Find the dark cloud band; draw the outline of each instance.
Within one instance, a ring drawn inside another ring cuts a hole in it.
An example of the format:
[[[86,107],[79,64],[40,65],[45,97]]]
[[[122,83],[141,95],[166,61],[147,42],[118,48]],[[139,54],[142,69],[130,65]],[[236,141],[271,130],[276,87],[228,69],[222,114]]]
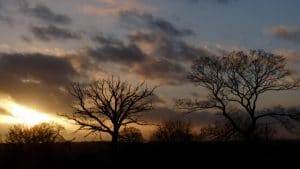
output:
[[[80,35],[77,33],[71,32],[70,30],[58,27],[53,25],[50,25],[46,27],[35,26],[31,26],[31,31],[34,35],[37,38],[44,41],[47,41],[55,39],[59,39],[63,40],[70,39],[80,39]]]

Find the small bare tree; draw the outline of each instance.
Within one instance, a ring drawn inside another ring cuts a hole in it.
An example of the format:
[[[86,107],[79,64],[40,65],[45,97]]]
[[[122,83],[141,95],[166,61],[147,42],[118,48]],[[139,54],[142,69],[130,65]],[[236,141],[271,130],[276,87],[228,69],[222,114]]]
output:
[[[235,131],[239,132],[245,139],[251,139],[255,132],[256,126],[259,120],[265,119],[269,117],[278,119],[279,120],[283,118],[298,120],[300,114],[296,112],[273,112],[257,111],[257,103],[261,95],[267,92],[274,91],[283,91],[293,89],[299,87],[299,80],[294,78],[290,70],[286,69],[286,61],[284,57],[266,52],[262,50],[254,50],[247,53],[240,51],[234,51],[223,57],[211,56],[205,56],[200,58],[194,62],[189,78],[195,84],[205,88],[208,92],[208,100],[201,100],[181,99],[177,100],[177,105],[181,108],[193,111],[207,109],[214,109],[220,112],[229,122]],[[247,124],[243,123],[243,127],[239,125],[239,119],[233,118],[231,111],[233,107],[246,115]],[[289,121],[285,121],[286,123],[290,123]]]
[[[112,138],[112,144],[115,146],[118,140],[120,127],[135,123],[141,125],[148,124],[141,120],[140,118],[143,112],[153,109],[151,98],[155,89],[156,88],[149,88],[143,83],[133,86],[127,82],[123,82],[118,79],[112,78],[104,79],[88,84],[84,84],[74,83],[69,91],[75,100],[73,107],[74,111],[67,114],[63,114],[61,115],[76,122],[81,127],[77,130],[86,130],[90,131],[89,134],[95,132],[101,132],[108,133]]]

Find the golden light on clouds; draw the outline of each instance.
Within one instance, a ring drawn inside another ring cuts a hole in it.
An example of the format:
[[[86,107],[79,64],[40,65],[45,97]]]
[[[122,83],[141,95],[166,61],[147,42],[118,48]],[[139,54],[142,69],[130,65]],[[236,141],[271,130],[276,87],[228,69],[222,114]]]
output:
[[[66,122],[59,118],[54,116],[28,107],[18,104],[13,101],[9,99],[4,99],[0,100],[0,108],[5,111],[7,112],[3,114],[0,114],[0,123],[13,124],[24,124],[30,126],[45,122],[54,122],[62,125],[66,125]]]

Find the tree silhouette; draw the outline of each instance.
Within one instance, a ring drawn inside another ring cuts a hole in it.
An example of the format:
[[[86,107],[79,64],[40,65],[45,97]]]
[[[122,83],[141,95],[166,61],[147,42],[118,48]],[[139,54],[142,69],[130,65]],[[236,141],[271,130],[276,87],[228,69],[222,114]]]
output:
[[[253,138],[257,124],[261,120],[269,117],[274,118],[279,120],[282,119],[298,120],[300,114],[296,112],[276,112],[257,111],[257,103],[261,95],[267,92],[274,91],[283,91],[293,89],[299,87],[299,80],[294,78],[292,72],[286,68],[286,61],[284,57],[263,51],[264,50],[253,50],[248,53],[245,53],[241,51],[234,51],[222,57],[212,56],[204,56],[195,61],[192,66],[192,70],[188,78],[195,84],[205,88],[207,90],[208,94],[207,100],[201,100],[197,99],[193,100],[189,99],[181,99],[177,100],[177,104],[180,108],[187,109],[194,111],[206,109],[214,109],[220,112],[228,121],[234,130],[240,133],[244,138],[248,140]],[[232,112],[232,108],[237,109],[244,115],[243,117],[245,122],[240,127],[239,120],[234,117]]]
[[[191,123],[189,122],[177,119],[178,120],[172,120],[164,121],[152,135],[151,138],[152,141],[162,142],[171,143],[176,143],[187,142],[192,141],[193,136],[192,131]]]
[[[6,142],[9,143],[51,143],[64,140],[63,136],[61,134],[64,128],[61,126],[57,124],[53,123],[43,123],[30,127],[23,125],[15,125],[10,128],[6,137]]]
[[[125,127],[120,133],[120,140],[118,141],[125,143],[141,143],[145,140],[144,139],[142,135],[142,132],[138,129],[134,127]]]
[[[140,118],[143,112],[153,109],[151,97],[155,89],[156,88],[149,88],[143,83],[133,86],[127,82],[123,82],[118,79],[112,78],[104,79],[88,84],[84,84],[74,83],[69,91],[75,100],[73,107],[74,111],[73,112],[61,115],[76,122],[81,127],[77,130],[86,130],[90,131],[89,134],[95,132],[101,132],[108,133],[112,138],[111,143],[116,146],[119,136],[119,131],[121,127],[131,124],[137,124],[141,125],[148,124],[141,120]]]
[[[202,140],[213,141],[235,141],[243,139],[243,137],[241,133],[237,132],[228,120],[224,119],[219,119],[213,124],[211,124],[204,126],[200,129],[200,133],[198,134],[198,138]],[[263,122],[261,122],[256,124],[256,128],[253,134],[253,138],[257,140],[268,141],[272,139],[276,133],[275,127],[270,124],[272,123]],[[239,126],[243,126],[242,121],[240,121]]]

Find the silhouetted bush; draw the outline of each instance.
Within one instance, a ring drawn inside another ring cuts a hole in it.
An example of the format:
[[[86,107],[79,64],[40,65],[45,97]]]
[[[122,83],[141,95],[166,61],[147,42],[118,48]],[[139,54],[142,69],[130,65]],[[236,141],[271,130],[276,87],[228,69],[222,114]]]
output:
[[[120,136],[119,141],[125,143],[141,143],[145,140],[144,139],[140,130],[136,128],[132,127],[128,127],[124,128],[120,133]]]
[[[65,140],[61,134],[61,133],[64,128],[61,126],[57,124],[53,123],[42,123],[31,127],[23,125],[15,125],[10,128],[8,133],[6,137],[6,142],[9,143],[51,143]]]
[[[192,141],[193,137],[191,123],[186,121],[180,120],[169,120],[164,122],[163,123],[160,127],[159,125],[158,129],[152,134],[151,139],[152,141],[173,143],[188,142]]]
[[[223,120],[217,120],[214,124],[210,124],[201,128],[199,133],[198,136],[198,140],[215,141],[233,141],[244,140],[243,135],[236,131],[232,126],[226,119],[221,119]],[[261,122],[256,125],[253,135],[253,139],[267,141],[272,139],[276,133],[275,127],[273,126],[269,123],[263,122]],[[247,121],[243,121],[241,117],[240,119],[241,119],[239,123],[240,126],[247,127]]]

